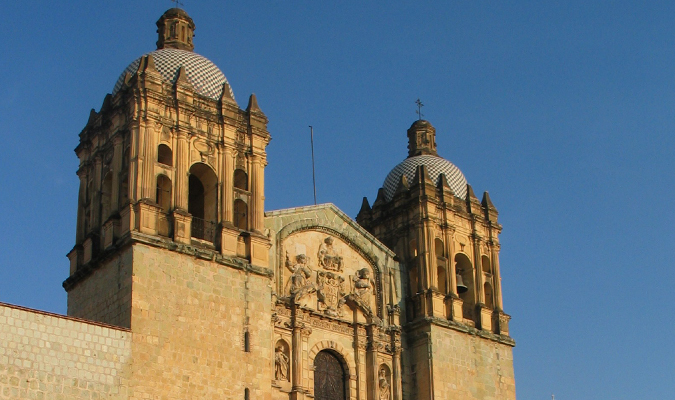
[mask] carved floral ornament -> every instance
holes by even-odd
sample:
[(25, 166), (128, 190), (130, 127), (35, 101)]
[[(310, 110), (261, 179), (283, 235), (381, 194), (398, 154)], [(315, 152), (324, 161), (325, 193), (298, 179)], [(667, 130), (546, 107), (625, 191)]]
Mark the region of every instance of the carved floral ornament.
[(360, 309), (369, 317), (375, 317), (371, 307), (371, 303), (375, 290), (376, 284), (369, 268), (361, 268), (352, 275), (344, 275), (345, 261), (334, 246), (334, 239), (330, 235), (322, 241), (317, 252), (317, 259), (314, 264), (306, 254), (301, 253), (291, 256), (286, 250), (285, 266), (292, 273), (285, 284), (284, 292), (296, 305), (304, 298), (312, 293), (316, 293), (317, 302), (316, 309), (331, 317), (342, 317), (342, 306), (347, 303)]

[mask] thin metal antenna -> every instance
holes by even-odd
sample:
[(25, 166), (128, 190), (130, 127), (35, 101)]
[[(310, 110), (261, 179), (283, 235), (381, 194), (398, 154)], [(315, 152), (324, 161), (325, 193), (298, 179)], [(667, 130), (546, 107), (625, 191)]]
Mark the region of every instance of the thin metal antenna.
[(314, 155), (313, 136), (313, 127), (309, 125), (310, 129), (311, 148), (312, 160), (312, 165), (313, 185), (314, 201), (314, 205), (318, 204), (317, 203), (316, 196), (316, 192), (315, 171)]
[(421, 113), (421, 109), (424, 105), (419, 98), (415, 101), (415, 105), (416, 103), (418, 107), (418, 109), (416, 112), (418, 115), (418, 120), (421, 120), (424, 115), (424, 114)]

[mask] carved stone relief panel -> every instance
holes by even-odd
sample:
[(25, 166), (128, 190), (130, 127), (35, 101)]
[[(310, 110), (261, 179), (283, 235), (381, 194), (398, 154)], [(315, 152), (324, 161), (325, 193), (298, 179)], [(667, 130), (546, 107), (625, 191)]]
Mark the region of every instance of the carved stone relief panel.
[[(350, 309), (358, 309), (367, 317), (376, 317), (374, 312), (377, 308), (377, 292), (376, 273), (368, 261), (357, 251), (351, 247), (340, 238), (317, 231), (302, 231), (287, 237), (281, 247), (285, 258), (285, 269), (283, 279), (284, 295), (290, 298), (298, 304), (315, 309), (327, 316), (335, 318), (345, 318), (351, 315)], [(309, 255), (316, 255), (316, 259)]]

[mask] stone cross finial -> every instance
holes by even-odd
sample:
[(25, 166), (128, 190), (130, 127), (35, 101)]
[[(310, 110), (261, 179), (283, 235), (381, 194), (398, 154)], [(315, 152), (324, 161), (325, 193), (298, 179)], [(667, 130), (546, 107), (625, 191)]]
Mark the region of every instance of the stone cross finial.
[(422, 112), (421, 114), (421, 109), (424, 105), (419, 98), (415, 101), (415, 105), (416, 103), (418, 107), (418, 109), (416, 112), (418, 115), (418, 120), (421, 120), (423, 116)]

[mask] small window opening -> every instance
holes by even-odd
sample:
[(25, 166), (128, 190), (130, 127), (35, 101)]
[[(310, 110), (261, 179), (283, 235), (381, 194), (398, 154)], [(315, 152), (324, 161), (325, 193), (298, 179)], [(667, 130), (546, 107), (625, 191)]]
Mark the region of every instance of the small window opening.
[(250, 400), (250, 392), (249, 388), (245, 388), (245, 390), (244, 394), (245, 400)]
[(248, 331), (247, 330), (244, 334), (244, 351), (246, 352), (250, 352), (250, 335)]

